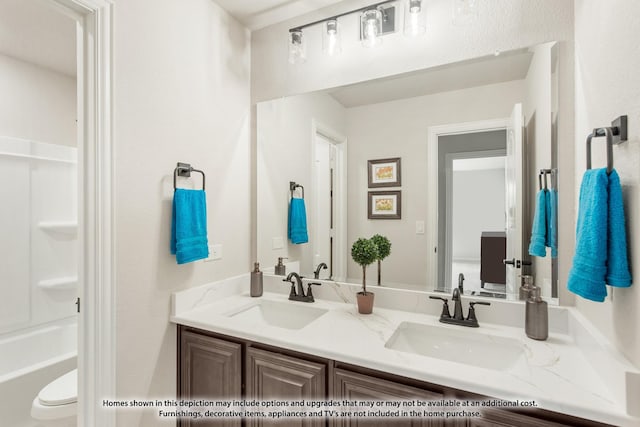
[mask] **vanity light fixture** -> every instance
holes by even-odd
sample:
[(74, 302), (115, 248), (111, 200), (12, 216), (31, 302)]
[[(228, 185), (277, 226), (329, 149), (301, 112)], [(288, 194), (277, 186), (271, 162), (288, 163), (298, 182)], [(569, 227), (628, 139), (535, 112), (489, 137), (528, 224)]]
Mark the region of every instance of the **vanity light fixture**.
[(341, 34), (339, 30), (339, 26), (337, 18), (326, 20), (323, 26), (323, 51), (329, 56), (335, 56), (341, 53)]
[(382, 40), (381, 36), (382, 32), (382, 12), (376, 8), (364, 10), (361, 16), (361, 29), (362, 45), (365, 47), (374, 47), (382, 44)]
[(293, 64), (297, 64), (302, 63), (306, 61), (306, 46), (302, 31), (301, 29), (294, 29), (289, 31), (289, 63)]
[(417, 36), (426, 33), (426, 15), (425, 0), (407, 0), (404, 9), (404, 34), (407, 36)]

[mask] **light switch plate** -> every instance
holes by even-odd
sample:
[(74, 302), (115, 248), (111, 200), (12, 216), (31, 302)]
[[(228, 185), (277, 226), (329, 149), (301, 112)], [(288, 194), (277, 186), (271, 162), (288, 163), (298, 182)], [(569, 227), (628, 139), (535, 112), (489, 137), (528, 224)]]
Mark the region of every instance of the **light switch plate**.
[(283, 237), (273, 237), (272, 242), (272, 249), (276, 250), (277, 249), (282, 249), (284, 246), (284, 241)]
[(209, 246), (209, 257), (204, 261), (210, 262), (208, 261), (213, 261), (222, 259), (223, 249), (223, 245), (221, 244), (212, 244), (210, 245)]
[(424, 221), (416, 221), (416, 234), (425, 234), (425, 225)]

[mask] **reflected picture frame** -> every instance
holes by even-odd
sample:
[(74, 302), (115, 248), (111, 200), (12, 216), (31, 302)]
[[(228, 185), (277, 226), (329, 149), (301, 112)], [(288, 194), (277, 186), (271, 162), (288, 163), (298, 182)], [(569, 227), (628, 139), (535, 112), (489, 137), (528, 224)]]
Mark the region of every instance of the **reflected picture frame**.
[(401, 191), (368, 191), (368, 219), (401, 219)]
[(367, 164), (368, 176), (368, 188), (393, 187), (401, 186), (401, 158), (397, 158), (388, 158), (384, 159), (368, 160)]

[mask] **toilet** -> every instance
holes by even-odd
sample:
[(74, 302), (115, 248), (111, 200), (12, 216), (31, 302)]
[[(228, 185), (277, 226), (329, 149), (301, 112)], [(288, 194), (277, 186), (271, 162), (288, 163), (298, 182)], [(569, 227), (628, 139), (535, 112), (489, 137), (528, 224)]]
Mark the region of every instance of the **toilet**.
[(34, 399), (32, 404), (31, 413), (32, 418), (39, 422), (38, 427), (77, 427), (77, 368), (57, 378), (53, 381), (44, 387)]

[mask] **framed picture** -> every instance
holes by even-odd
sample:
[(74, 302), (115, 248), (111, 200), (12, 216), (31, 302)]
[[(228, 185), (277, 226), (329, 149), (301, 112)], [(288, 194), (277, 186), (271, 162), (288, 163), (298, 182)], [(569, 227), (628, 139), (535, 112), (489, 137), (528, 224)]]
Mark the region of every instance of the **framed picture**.
[(370, 191), (368, 194), (368, 219), (401, 219), (401, 191)]
[(368, 188), (387, 187), (396, 187), (401, 185), (401, 158), (387, 158), (389, 159), (368, 160)]

